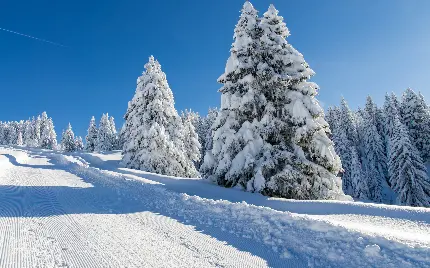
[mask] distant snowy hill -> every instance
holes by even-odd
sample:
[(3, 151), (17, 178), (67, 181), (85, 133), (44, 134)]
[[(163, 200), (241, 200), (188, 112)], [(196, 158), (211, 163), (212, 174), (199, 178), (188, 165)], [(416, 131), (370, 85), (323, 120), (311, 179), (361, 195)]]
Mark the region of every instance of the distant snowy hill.
[(221, 267), (430, 267), (430, 209), (334, 201), (300, 201), (272, 198), (235, 189), (226, 189), (195, 178), (176, 178), (123, 168), (119, 166), (121, 155), (117, 152), (103, 154), (87, 153), (63, 154), (49, 150), (0, 147), (0, 267)]

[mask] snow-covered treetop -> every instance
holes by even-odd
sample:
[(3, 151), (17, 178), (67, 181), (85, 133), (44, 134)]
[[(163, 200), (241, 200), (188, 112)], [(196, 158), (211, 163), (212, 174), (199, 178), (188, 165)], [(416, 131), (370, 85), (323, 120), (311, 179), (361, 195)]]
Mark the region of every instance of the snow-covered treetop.
[(272, 3), (269, 7), (268, 11), (265, 12), (263, 16), (264, 16), (262, 20), (262, 24), (266, 23), (268, 25), (276, 26), (272, 28), (273, 32), (278, 35), (285, 39), (287, 37), (290, 35), (289, 29), (287, 27), (284, 21), (283, 22), (283, 17), (278, 15), (279, 11), (277, 10), (273, 4)]

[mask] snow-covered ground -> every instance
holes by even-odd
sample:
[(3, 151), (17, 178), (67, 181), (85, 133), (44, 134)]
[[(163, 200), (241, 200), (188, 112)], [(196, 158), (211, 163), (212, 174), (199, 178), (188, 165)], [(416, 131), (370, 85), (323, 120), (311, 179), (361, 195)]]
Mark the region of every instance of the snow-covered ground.
[(50, 151), (13, 148), (0, 148), (0, 267), (309, 267), (430, 267), (430, 209), (331, 201), (300, 201), (271, 198), (234, 189), (226, 189), (198, 179), (173, 178), (119, 167), (120, 153), (98, 154), (77, 153), (66, 155)]

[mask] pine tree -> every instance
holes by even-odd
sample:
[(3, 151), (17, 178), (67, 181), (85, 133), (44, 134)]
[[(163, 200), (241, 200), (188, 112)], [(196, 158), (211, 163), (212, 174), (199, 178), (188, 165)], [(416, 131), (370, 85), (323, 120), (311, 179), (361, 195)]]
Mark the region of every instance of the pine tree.
[(198, 136), (195, 130), (194, 124), (193, 123), (198, 120), (198, 115), (191, 111), (187, 111), (183, 112), (181, 116), (184, 128), (183, 137), (184, 137), (183, 141), (187, 158), (194, 162), (197, 168), (196, 162), (197, 164), (200, 159), (200, 151), (201, 147)]
[(36, 119), (33, 118), (33, 139), (32, 139), (34, 143), (34, 147), (39, 147), (41, 138), (41, 131), (40, 133), (41, 127), (41, 117), (39, 116), (38, 115)]
[(419, 95), (415, 93), (412, 89), (409, 88), (403, 93), (400, 111), (402, 123), (408, 128), (411, 139), (413, 141), (416, 148), (419, 152), (424, 161), (430, 160), (430, 114), (428, 111), (428, 107)]
[(393, 190), (398, 194), (397, 203), (410, 206), (419, 206), (430, 207), (430, 180), (427, 174), (427, 172), (419, 153), (411, 141), (411, 140), (405, 126), (400, 121), (398, 117), (396, 117), (394, 123), (394, 129), (392, 138), (390, 140), (390, 145), (389, 166), (390, 182)]
[(80, 151), (84, 150), (84, 146), (82, 137), (78, 136), (79, 137), (76, 137), (75, 141), (75, 145), (76, 151)]
[(23, 142), (27, 147), (31, 147), (33, 146), (32, 135), (33, 135), (32, 131), (32, 127), (31, 122), (30, 120), (26, 120), (25, 123), (25, 133), (23, 138)]
[(235, 30), (234, 41), (224, 74), (218, 80), (224, 85), (220, 90), (222, 97), (221, 110), (213, 127), (213, 149), (207, 153), (201, 170), (207, 178), (215, 181), (219, 184), (228, 187), (239, 185), (250, 191), (256, 191), (268, 195), (300, 199), (330, 199), (343, 197), (340, 179), (335, 176), (341, 168), (340, 160), (334, 151), (333, 144), (327, 135), (330, 131), (323, 117), (323, 112), (316, 99), (318, 85), (306, 81), (314, 74), (300, 54), (285, 40), (289, 32), (275, 8), (271, 5), (260, 24), (256, 11), (250, 3), (246, 2), (242, 10), (242, 14)]
[(18, 135), (18, 133), (19, 131), (17, 122), (13, 122), (15, 121), (11, 122), (10, 121), (9, 127), (9, 131), (8, 144), (11, 145), (17, 145)]
[(365, 111), (368, 115), (371, 122), (376, 128), (378, 132), (379, 135), (382, 136), (384, 131), (383, 130), (383, 117), (382, 112), (377, 106), (374, 102), (371, 96), (367, 96), (365, 108)]
[(188, 177), (196, 176), (197, 172), (191, 160), (187, 159), (183, 141), (183, 128), (181, 120), (174, 106), (173, 94), (167, 82), (166, 75), (162, 72), (160, 64), (151, 56), (148, 63), (145, 66), (146, 71), (138, 79), (135, 95), (129, 103), (127, 112), (125, 115), (125, 129), (123, 135), (125, 142), (123, 149), (123, 163), (126, 167), (148, 171), (166, 175)]
[(52, 149), (50, 150), (56, 149), (57, 145), (57, 136), (55, 131), (53, 122), (52, 118), (48, 118), (46, 119), (45, 119), (42, 125), (43, 126), (41, 136), (41, 140), (40, 144), (41, 148), (48, 149)]
[(22, 133), (20, 130), (18, 133), (17, 141), (16, 145), (21, 146), (23, 146), (23, 138)]
[(345, 99), (343, 98), (341, 99), (340, 116), (340, 120), (342, 123), (342, 127), (344, 130), (346, 135), (350, 140), (354, 146), (358, 146), (359, 142), (359, 140), (356, 122), (355, 116), (349, 107)]
[(110, 137), (111, 142), (113, 151), (114, 150), (118, 150), (119, 149), (118, 144), (118, 136), (114, 119), (115, 118), (111, 116), (110, 118), (109, 116), (109, 125), (111, 130), (110, 131), (111, 136)]
[(98, 131), (95, 120), (95, 118), (96, 117), (92, 116), (87, 132), (87, 134), (85, 138), (86, 140), (85, 150), (90, 152), (94, 152), (94, 151), (97, 147), (97, 143)]
[(397, 99), (394, 94), (388, 95), (390, 94), (386, 94), (383, 108), (384, 112), (384, 136), (386, 151), (386, 153), (387, 157), (390, 153), (389, 142), (392, 137), (393, 137), (394, 133), (393, 134), (395, 127), (395, 121), (396, 117), (400, 118), (400, 115), (398, 110)]
[(383, 140), (379, 134), (376, 127), (376, 119), (375, 114), (368, 114), (367, 109), (364, 111), (362, 140), (363, 146), (363, 162), (366, 168), (368, 179), (368, 186), (371, 200), (378, 202), (385, 201), (386, 199), (383, 195), (383, 188), (387, 187), (386, 182), (388, 177), (387, 162)]
[(74, 133), (71, 125), (69, 122), (67, 130), (63, 132), (62, 136), (61, 147), (63, 151), (68, 152), (72, 152), (76, 151), (76, 147)]
[(45, 144), (48, 140), (49, 142), (49, 136), (44, 136), (44, 134), (49, 134), (49, 131), (46, 130), (48, 122), (48, 116), (46, 112), (43, 112), (40, 118), (40, 132), (39, 130), (40, 136), (39, 143), (39, 147), (44, 148), (45, 148), (46, 144)]
[(97, 138), (97, 144), (96, 151), (110, 151), (113, 149), (112, 140), (112, 129), (109, 120), (109, 118), (108, 114), (103, 114), (100, 121), (99, 126)]
[(342, 188), (344, 193), (356, 198), (368, 200), (370, 195), (366, 175), (361, 163), (358, 151), (351, 140), (346, 135), (345, 130), (343, 127), (343, 122), (340, 120), (341, 116), (341, 110), (337, 107), (329, 107), (326, 118), (328, 121), (332, 131), (332, 138), (335, 145), (335, 150), (341, 158), (343, 170), (342, 174)]

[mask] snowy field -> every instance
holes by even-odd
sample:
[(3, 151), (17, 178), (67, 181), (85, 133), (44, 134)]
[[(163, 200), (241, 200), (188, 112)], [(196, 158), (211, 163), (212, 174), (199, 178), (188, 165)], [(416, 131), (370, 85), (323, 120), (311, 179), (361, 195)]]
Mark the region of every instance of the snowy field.
[(120, 153), (100, 154), (77, 153), (66, 155), (50, 151), (0, 147), (0, 267), (225, 267), (430, 267), (430, 209), (360, 203), (328, 201), (299, 201), (270, 198), (234, 189), (226, 189), (201, 180), (167, 177), (119, 167)]

